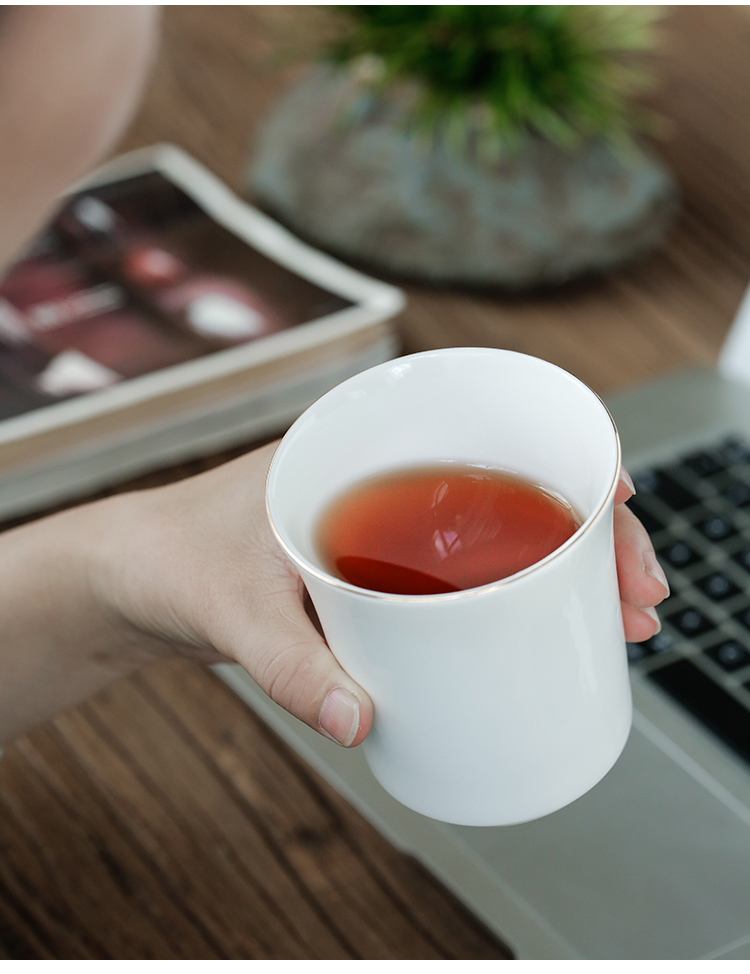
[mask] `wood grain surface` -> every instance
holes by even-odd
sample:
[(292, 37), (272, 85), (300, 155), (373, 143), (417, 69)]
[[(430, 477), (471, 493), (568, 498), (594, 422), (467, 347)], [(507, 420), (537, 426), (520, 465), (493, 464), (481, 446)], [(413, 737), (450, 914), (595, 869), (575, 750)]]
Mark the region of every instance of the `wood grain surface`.
[[(415, 862), (394, 849), (208, 671), (184, 662), (147, 669), (12, 745), (0, 763), (0, 958), (504, 958), (510, 952)], [(671, 122), (671, 136), (658, 148), (678, 175), (683, 195), (681, 216), (661, 251), (625, 269), (547, 293), (521, 297), (406, 285), (410, 302), (400, 324), (405, 351), (456, 345), (502, 346), (538, 355), (571, 370), (602, 394), (682, 366), (713, 363), (750, 274), (750, 16), (739, 7), (670, 7), (656, 108)], [(166, 7), (163, 44), (143, 106), (119, 149), (168, 140), (182, 145), (239, 191), (258, 126), (280, 91), (299, 73), (317, 25), (308, 7)], [(252, 446), (166, 470), (115, 489), (129, 489), (169, 482), (214, 465)]]

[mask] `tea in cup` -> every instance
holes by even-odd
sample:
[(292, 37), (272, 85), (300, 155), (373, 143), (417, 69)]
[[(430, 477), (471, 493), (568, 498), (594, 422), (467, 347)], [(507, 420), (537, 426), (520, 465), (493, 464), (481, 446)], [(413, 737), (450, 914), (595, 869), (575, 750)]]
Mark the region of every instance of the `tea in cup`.
[(362, 746), (373, 774), (394, 797), (417, 812), (458, 825), (506, 825), (541, 817), (575, 800), (603, 777), (620, 755), (631, 725), (631, 701), (615, 563), (612, 516), (620, 463), (619, 439), (612, 420), (600, 399), (575, 377), (539, 359), (502, 349), (433, 350), (382, 364), (342, 383), (313, 404), (288, 431), (274, 456), (268, 476), (267, 505), (273, 530), (306, 584), (331, 649), (343, 667), (371, 696), (376, 711), (372, 729)]

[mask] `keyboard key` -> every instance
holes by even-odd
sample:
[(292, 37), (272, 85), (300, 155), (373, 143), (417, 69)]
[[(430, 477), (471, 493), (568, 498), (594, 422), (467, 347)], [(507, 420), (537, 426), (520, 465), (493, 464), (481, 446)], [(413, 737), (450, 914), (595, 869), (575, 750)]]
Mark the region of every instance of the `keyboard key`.
[(688, 660), (681, 660), (650, 672), (649, 678), (682, 705), (746, 760), (750, 763), (750, 713), (736, 700)]
[(738, 612), (734, 613), (733, 617), (741, 624), (746, 628), (750, 630), (750, 606)]
[(722, 601), (735, 595), (741, 591), (739, 587), (735, 585), (729, 577), (722, 572), (716, 571), (693, 583), (699, 588), (713, 601)]
[(739, 464), (740, 463), (750, 463), (750, 449), (741, 441), (735, 438), (727, 439), (721, 449), (721, 454), (731, 463)]
[(668, 474), (658, 469), (654, 469), (636, 476), (634, 482), (637, 490), (653, 494), (675, 511), (681, 511), (693, 506), (699, 502), (699, 498)]
[(747, 651), (740, 643), (735, 640), (726, 640), (706, 650), (706, 654), (722, 667), (725, 670), (730, 672), (738, 669), (750, 663), (750, 655)]
[(720, 462), (714, 454), (707, 452), (700, 452), (691, 455), (683, 459), (682, 463), (692, 471), (697, 477), (709, 477), (721, 472), (726, 469), (724, 464)]
[(737, 533), (731, 522), (727, 518), (714, 514), (700, 522), (696, 526), (707, 539), (711, 541), (721, 541), (732, 536)]
[(732, 558), (738, 565), (750, 573), (750, 546), (747, 546), (733, 555)]
[[(698, 636), (715, 628), (714, 623), (699, 610), (691, 607), (692, 608), (683, 609), (667, 617), (667, 621), (680, 632), (687, 637), (693, 637)], [(750, 619), (750, 608), (748, 611), (748, 619)]]
[(627, 643), (628, 662), (636, 662), (653, 655), (666, 652), (673, 648), (675, 641), (674, 637), (669, 633), (662, 631), (649, 639), (639, 643)]
[[(672, 567), (679, 568), (685, 568), (701, 560), (701, 556), (685, 542), (681, 541), (677, 541), (659, 549), (658, 553), (659, 557), (669, 563)], [(748, 550), (748, 563), (746, 567), (750, 572), (750, 547)]]
[(628, 642), (626, 645), (628, 661), (630, 663), (636, 663), (654, 654), (653, 651), (643, 643), (632, 643)]
[(750, 485), (738, 480), (734, 480), (721, 491), (722, 496), (728, 500), (733, 506), (740, 508), (750, 505)]
[(633, 475), (633, 481), (637, 491), (641, 492), (654, 493), (659, 483), (659, 477), (657, 471), (653, 470), (644, 470)]
[(661, 653), (669, 651), (673, 646), (675, 641), (673, 636), (667, 632), (661, 631), (643, 643), (655, 653)]
[(646, 510), (636, 501), (632, 499), (627, 502), (627, 505), (630, 509), (639, 519), (649, 534), (653, 534), (663, 529), (664, 525), (656, 517)]

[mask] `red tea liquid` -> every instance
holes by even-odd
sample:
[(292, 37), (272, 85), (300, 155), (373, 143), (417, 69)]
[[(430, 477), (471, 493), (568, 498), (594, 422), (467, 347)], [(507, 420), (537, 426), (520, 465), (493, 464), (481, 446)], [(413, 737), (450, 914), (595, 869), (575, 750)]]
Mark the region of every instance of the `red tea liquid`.
[(352, 487), (335, 500), (324, 513), (318, 526), (317, 547), (326, 571), (356, 586), (381, 592), (416, 595), (452, 592), (484, 585), (510, 576), (547, 556), (573, 535), (582, 522), (570, 505), (532, 482), (502, 471), (470, 466), (446, 464), (405, 469), (371, 478)]

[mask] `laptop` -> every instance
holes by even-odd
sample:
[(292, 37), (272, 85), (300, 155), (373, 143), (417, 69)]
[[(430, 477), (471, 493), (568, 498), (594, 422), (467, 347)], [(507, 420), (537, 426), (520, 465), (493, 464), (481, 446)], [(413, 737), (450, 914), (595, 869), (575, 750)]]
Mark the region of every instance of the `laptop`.
[(603, 781), (581, 799), (544, 819), (508, 828), (474, 828), (443, 824), (410, 811), (388, 795), (372, 777), (361, 753), (345, 751), (328, 742), (273, 704), (238, 666), (216, 667), (232, 688), (397, 847), (416, 857), (511, 948), (518, 958), (660, 959), (715, 958), (750, 959), (750, 291), (724, 344), (717, 372), (698, 371), (678, 374), (613, 397), (608, 402), (622, 437), (624, 460), (638, 488), (632, 506), (646, 524), (670, 580), (673, 595), (659, 608), (663, 631), (647, 643), (628, 646), (635, 708), (632, 731), (623, 755)]

